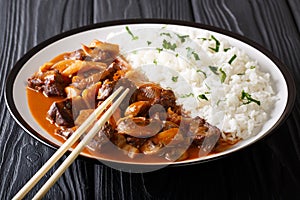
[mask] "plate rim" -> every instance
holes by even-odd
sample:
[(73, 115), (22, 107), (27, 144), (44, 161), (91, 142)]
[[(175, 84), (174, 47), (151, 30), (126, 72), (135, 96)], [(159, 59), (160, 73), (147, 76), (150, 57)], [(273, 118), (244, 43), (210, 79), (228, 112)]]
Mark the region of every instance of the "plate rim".
[[(174, 162), (167, 166), (182, 166), (202, 163), (222, 158), (244, 149), (270, 135), (284, 123), (293, 110), (296, 97), (296, 87), (293, 75), (285, 64), (270, 51), (261, 45), (245, 36), (214, 26), (206, 24), (182, 20), (162, 19), (127, 19), (123, 20), (116, 20), (101, 22), (83, 26), (66, 31), (55, 35), (34, 46), (34, 47), (30, 49), (14, 64), (6, 78), (4, 94), (6, 106), (14, 119), (29, 135), (43, 144), (55, 150), (59, 148), (60, 146), (42, 136), (29, 125), (19, 113), (13, 100), (13, 87), (15, 79), (26, 62), (33, 56), (41, 50), (51, 44), (63, 38), (83, 32), (111, 26), (139, 24), (159, 24), (164, 25), (164, 24), (184, 26), (202, 29), (215, 32), (238, 40), (254, 48), (265, 55), (267, 57), (274, 63), (281, 73), (284, 78), (287, 85), (287, 93), (288, 91), (287, 103), (283, 112), (276, 122), (265, 134), (240, 148), (237, 149), (227, 154), (223, 154), (215, 157), (199, 160), (192, 160), (189, 162), (180, 163)], [(79, 155), (79, 158), (91, 161), (98, 161), (97, 163), (101, 163), (97, 159), (84, 155)], [(151, 165), (151, 163), (139, 163), (119, 162), (117, 163), (128, 165)], [(153, 165), (162, 165), (158, 163)], [(115, 162), (113, 161), (105, 161), (108, 162)], [(69, 155), (70, 151), (67, 152)]]

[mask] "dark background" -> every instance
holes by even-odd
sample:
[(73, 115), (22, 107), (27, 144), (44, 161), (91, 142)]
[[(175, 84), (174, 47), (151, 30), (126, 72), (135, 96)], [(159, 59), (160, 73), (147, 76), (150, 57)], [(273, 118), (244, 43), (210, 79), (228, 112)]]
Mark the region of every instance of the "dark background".
[[(284, 63), (294, 75), (298, 87), (300, 78), (300, 42), (299, 38), (300, 22), (300, 0), (142, 0), (63, 0), (59, 1), (45, 0), (0, 0), (0, 70), (1, 76), (0, 101), (0, 199), (10, 199), (26, 182), (53, 154), (54, 150), (33, 139), (15, 122), (5, 105), (4, 96), (5, 79), (13, 65), (29, 50), (39, 43), (57, 34), (85, 25), (113, 20), (143, 18), (175, 19), (201, 23), (216, 26), (243, 35), (267, 48)], [(300, 127), (299, 123), (300, 115), (299, 104), (300, 100), (297, 96), (294, 110), (285, 123), (271, 135), (251, 146), (234, 154), (215, 161), (189, 166), (174, 168), (165, 168), (158, 171), (142, 174), (120, 172), (103, 165), (94, 163), (81, 159), (77, 159), (46, 195), (44, 199), (240, 199), (295, 199), (300, 198)], [(30, 200), (42, 185), (58, 166), (58, 163), (25, 198)]]

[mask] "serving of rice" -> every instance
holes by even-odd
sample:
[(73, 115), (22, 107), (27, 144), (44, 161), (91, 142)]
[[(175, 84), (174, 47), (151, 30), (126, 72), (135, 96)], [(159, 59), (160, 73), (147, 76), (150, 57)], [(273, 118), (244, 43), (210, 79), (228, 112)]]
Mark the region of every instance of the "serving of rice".
[[(192, 117), (199, 116), (203, 118), (211, 124), (217, 126), (222, 132), (223, 138), (227, 140), (246, 139), (257, 134), (269, 117), (269, 113), (273, 106), (277, 98), (276, 94), (272, 87), (272, 82), (270, 74), (262, 71), (258, 63), (247, 55), (242, 50), (230, 45), (228, 41), (209, 32), (201, 31), (186, 31), (183, 33), (176, 30), (169, 32), (163, 28), (158, 31), (153, 32), (147, 36), (141, 32), (135, 31), (136, 37), (127, 41), (127, 46), (131, 46), (136, 49), (129, 51), (124, 49), (124, 55), (138, 76), (143, 75), (148, 81), (159, 83), (162, 87), (172, 89), (177, 97), (177, 103), (182, 106), (185, 111), (189, 112)], [(147, 43), (144, 48), (136, 48), (134, 42), (144, 36), (144, 43)], [(133, 32), (129, 33), (133, 38)], [(134, 77), (134, 74), (128, 75)]]

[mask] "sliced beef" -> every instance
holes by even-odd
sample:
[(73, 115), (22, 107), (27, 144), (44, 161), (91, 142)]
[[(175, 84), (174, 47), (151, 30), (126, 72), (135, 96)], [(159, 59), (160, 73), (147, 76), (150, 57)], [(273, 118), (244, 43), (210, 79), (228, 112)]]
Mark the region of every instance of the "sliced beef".
[(33, 89), (44, 93), (47, 97), (58, 96), (65, 97), (66, 95), (64, 88), (71, 82), (70, 78), (66, 77), (61, 74), (60, 74), (58, 70), (52, 70), (44, 73), (43, 72), (39, 72), (35, 74), (35, 75), (28, 79), (28, 87), (32, 88)]
[(166, 109), (170, 108), (174, 109), (176, 106), (176, 98), (174, 92), (171, 90), (166, 90), (162, 89), (160, 97), (160, 101), (159, 101), (162, 106)]
[(117, 82), (113, 81), (105, 80), (102, 84), (99, 89), (97, 98), (99, 101), (103, 101), (107, 98), (113, 93), (116, 83)]
[(136, 90), (137, 88), (135, 84), (133, 82), (126, 78), (122, 78), (116, 81), (116, 88), (114, 89), (120, 88), (118, 87), (122, 86), (126, 89), (127, 87), (129, 90), (128, 94), (126, 96), (122, 102), (119, 106), (121, 115), (121, 117), (123, 117), (125, 112), (127, 108), (131, 103), (132, 96)]
[(115, 80), (112, 78), (114, 78), (114, 74), (121, 69), (119, 65), (115, 63), (110, 64), (102, 73), (101, 76), (100, 81), (103, 81), (107, 79), (111, 81)]
[(39, 73), (36, 73), (31, 77), (27, 80), (28, 86), (28, 87), (40, 92), (44, 91), (43, 90), (44, 82), (42, 79), (42, 72), (37, 72)]
[(194, 133), (193, 145), (197, 147), (202, 149), (204, 151), (211, 151), (217, 144), (221, 135), (221, 132), (217, 127), (213, 126), (207, 122), (203, 119), (199, 117), (197, 117), (198, 123), (199, 123), (196, 129), (194, 128), (190, 131)]
[(95, 136), (88, 145), (89, 147), (95, 151), (101, 152), (102, 146), (106, 144), (114, 137), (115, 132), (112, 127), (109, 123), (105, 123), (105, 124)]
[(69, 78), (62, 76), (59, 72), (55, 70), (53, 74), (45, 76), (44, 79), (44, 94), (50, 97), (53, 96), (60, 96), (65, 97), (66, 95), (65, 91), (64, 90), (67, 85), (71, 82)]
[(172, 90), (166, 90), (160, 87), (159, 85), (150, 83), (152, 84), (146, 84), (142, 85), (137, 89), (133, 95), (132, 100), (133, 102), (138, 101), (148, 101), (152, 104), (150, 105), (158, 104), (162, 105), (166, 110), (169, 108), (174, 109), (176, 106), (176, 98)]
[(152, 104), (151, 105), (158, 103), (159, 103), (161, 91), (162, 89), (161, 87), (155, 84), (143, 84), (136, 90), (132, 99), (133, 102), (140, 101), (148, 101)]
[(47, 113), (47, 118), (53, 123), (54, 123), (59, 126), (69, 127), (73, 127), (74, 126), (74, 122), (72, 108), (72, 100), (70, 99), (64, 99), (66, 100), (54, 102), (51, 106)]
[(97, 97), (97, 100), (100, 102), (104, 101), (107, 98), (117, 89), (122, 86), (124, 89), (128, 88), (129, 90), (129, 92), (124, 99), (120, 105), (120, 107), (119, 105), (121, 115), (124, 116), (124, 113), (127, 107), (130, 105), (131, 97), (135, 91), (136, 89), (136, 88), (135, 84), (128, 79), (126, 78), (122, 78), (120, 79), (115, 81), (111, 81), (107, 79), (103, 82), (99, 89)]

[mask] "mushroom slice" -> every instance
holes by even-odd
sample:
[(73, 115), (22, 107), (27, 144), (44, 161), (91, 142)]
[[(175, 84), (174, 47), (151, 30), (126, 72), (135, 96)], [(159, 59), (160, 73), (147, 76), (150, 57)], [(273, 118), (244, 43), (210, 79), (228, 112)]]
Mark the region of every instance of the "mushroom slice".
[(122, 134), (126, 134), (131, 136), (141, 138), (145, 138), (150, 137), (156, 134), (161, 130), (163, 126), (163, 122), (159, 120), (155, 119), (147, 119), (144, 117), (125, 117), (120, 119), (117, 123), (117, 128), (118, 132)]
[(172, 128), (170, 129), (169, 129), (165, 131), (159, 133), (155, 136), (155, 140), (156, 138), (160, 144), (161, 143), (164, 145), (168, 145), (172, 140), (173, 142), (173, 140), (178, 133), (179, 135), (179, 128)]
[(165, 131), (166, 130), (173, 128), (179, 128), (179, 125), (173, 122), (169, 121), (165, 121), (164, 124), (163, 130)]
[(151, 105), (148, 101), (137, 101), (139, 102), (135, 102), (128, 106), (126, 110), (124, 115), (127, 116), (131, 116), (133, 117), (138, 116), (142, 116), (146, 114), (149, 109)]

